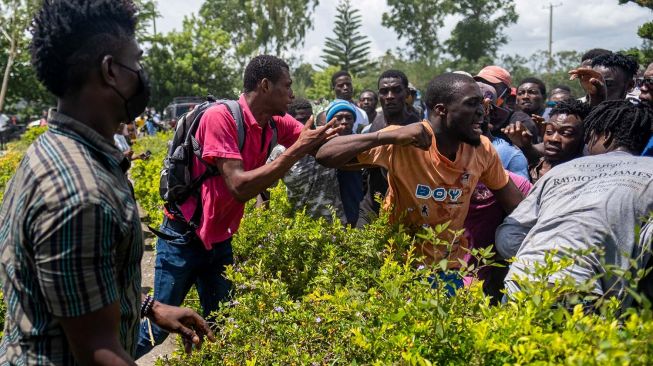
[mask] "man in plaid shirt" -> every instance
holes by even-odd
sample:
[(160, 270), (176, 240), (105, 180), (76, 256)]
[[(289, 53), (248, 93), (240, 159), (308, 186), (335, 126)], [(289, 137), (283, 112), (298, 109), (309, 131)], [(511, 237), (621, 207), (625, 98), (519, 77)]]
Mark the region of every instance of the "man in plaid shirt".
[(199, 344), (204, 335), (213, 336), (205, 321), (192, 310), (164, 305), (141, 295), (141, 259), (143, 252), (143, 240), (138, 214), (131, 187), (125, 175), (130, 163), (113, 144), (113, 133), (122, 121), (132, 120), (144, 110), (149, 98), (149, 84), (139, 61), (142, 53), (135, 40), (136, 9), (131, 0), (51, 0), (45, 2), (33, 21), (32, 62), (39, 80), (58, 98), (58, 112), (52, 113), (48, 122), (49, 130), (30, 147), (9, 185), (0, 209), (0, 254), (1, 258), (0, 275), (7, 308), (4, 333), (0, 346), (0, 365), (132, 365), (140, 318), (147, 317), (160, 327), (172, 332), (181, 333), (187, 345)]

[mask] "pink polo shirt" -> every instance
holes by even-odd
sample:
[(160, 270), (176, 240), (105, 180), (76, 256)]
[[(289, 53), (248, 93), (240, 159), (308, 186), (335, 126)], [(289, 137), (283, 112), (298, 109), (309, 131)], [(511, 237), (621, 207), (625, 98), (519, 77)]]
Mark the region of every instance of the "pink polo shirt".
[[(206, 111), (201, 120), (196, 135), (197, 140), (203, 148), (202, 157), (208, 161), (221, 158), (242, 160), (245, 171), (253, 170), (265, 164), (273, 133), (270, 127), (260, 128), (242, 94), (238, 101), (243, 111), (246, 135), (243, 151), (239, 151), (236, 123), (225, 105), (219, 105), (211, 108)], [(212, 245), (223, 241), (234, 235), (238, 229), (244, 212), (244, 204), (237, 201), (229, 192), (222, 176), (208, 178), (201, 186), (201, 195), (203, 212), (197, 234), (207, 249), (211, 249)], [(278, 132), (277, 137), (278, 143), (286, 147), (290, 147), (300, 135), (303, 125), (287, 114), (283, 117), (274, 117)], [(191, 197), (180, 207), (184, 216), (188, 221), (192, 217), (197, 203), (195, 198)], [(193, 178), (199, 177), (207, 168), (195, 157), (191, 168)]]

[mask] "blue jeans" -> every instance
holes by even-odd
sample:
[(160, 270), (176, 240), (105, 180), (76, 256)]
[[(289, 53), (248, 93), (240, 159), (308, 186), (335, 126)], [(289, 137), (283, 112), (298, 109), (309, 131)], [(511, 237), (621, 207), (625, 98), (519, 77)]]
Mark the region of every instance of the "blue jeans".
[(428, 280), (432, 288), (434, 289), (438, 287), (438, 280), (444, 283), (448, 298), (455, 295), (456, 291), (464, 286), (464, 283), (462, 278), (458, 272), (453, 272), (447, 273), (439, 271), (429, 276)]
[[(154, 298), (162, 303), (174, 306), (180, 306), (194, 283), (197, 289), (205, 318), (212, 312), (217, 310), (219, 303), (227, 298), (232, 284), (223, 276), (226, 266), (233, 265), (231, 238), (219, 243), (214, 244), (211, 250), (207, 250), (199, 239), (194, 235), (181, 234), (172, 229), (169, 220), (165, 219), (159, 231), (176, 238), (172, 240), (157, 239), (156, 256), (154, 286)], [(142, 322), (135, 358), (137, 359), (146, 354), (154, 347), (151, 342), (147, 322)], [(155, 345), (161, 344), (167, 337), (168, 333), (155, 325), (151, 324)]]

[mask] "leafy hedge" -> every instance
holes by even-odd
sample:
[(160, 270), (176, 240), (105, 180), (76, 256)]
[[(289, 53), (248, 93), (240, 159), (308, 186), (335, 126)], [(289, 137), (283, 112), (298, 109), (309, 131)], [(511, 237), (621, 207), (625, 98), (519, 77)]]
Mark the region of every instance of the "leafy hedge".
[(148, 151), (152, 152), (150, 158), (146, 160), (136, 160), (132, 162), (132, 166), (130, 170), (130, 175), (133, 179), (134, 189), (135, 195), (140, 206), (147, 214), (146, 221), (154, 225), (161, 223), (163, 219), (162, 207), (163, 203), (159, 195), (159, 180), (164, 158), (165, 158), (168, 147), (167, 141), (172, 139), (172, 132), (163, 132), (153, 136), (148, 136), (137, 139), (132, 148), (136, 155)]
[(12, 142), (8, 144), (7, 149), (0, 157), (0, 202), (2, 202), (6, 186), (18, 167), (27, 149), (35, 139), (48, 129), (46, 127), (34, 127), (25, 132), (19, 141)]
[[(558, 299), (574, 289), (565, 281), (549, 286), (546, 280), (549, 275), (570, 263), (549, 258), (546, 265), (533, 268), (533, 274), (541, 280), (523, 286), (524, 290), (514, 299), (501, 306), (491, 306), (478, 281), (449, 298), (443, 283), (437, 281), (434, 289), (428, 280), (434, 269), (417, 265), (411, 251), (412, 239), (401, 228), (390, 226), (385, 215), (363, 230), (344, 229), (336, 219), (331, 225), (324, 220), (314, 221), (302, 213), (289, 217), (289, 206), (282, 185), (272, 190), (272, 200), (269, 210), (260, 210), (248, 205), (241, 229), (233, 241), (237, 264), (226, 273), (234, 284), (234, 293), (231, 301), (222, 305), (214, 318), (218, 340), (190, 356), (182, 356), (180, 350), (173, 358), (157, 361), (161, 365), (222, 364), (229, 365), (259, 365), (392, 364), (427, 365), (436, 364), (503, 365), (507, 364), (566, 365), (647, 365), (653, 362), (653, 314), (648, 306), (616, 316), (616, 301), (604, 301), (599, 315), (584, 313), (580, 304), (569, 309), (555, 305)], [(137, 199), (152, 223), (160, 219), (160, 201), (158, 195), (158, 177), (169, 134), (140, 139), (134, 149), (138, 153), (149, 149), (153, 154), (149, 161), (135, 161), (132, 171)], [(10, 175), (19, 157), (6, 155), (0, 162), (0, 171)], [(481, 266), (491, 264), (489, 251), (474, 251)], [(469, 266), (463, 272), (472, 278), (479, 269)], [(434, 236), (447, 228), (442, 225), (426, 235)]]
[[(557, 365), (645, 365), (653, 362), (653, 318), (648, 307), (616, 316), (617, 302), (604, 301), (600, 315), (584, 314), (581, 305), (569, 308), (555, 306), (557, 299), (575, 289), (565, 281), (549, 287), (546, 280), (550, 274), (571, 263), (567, 261), (554, 262), (551, 255), (546, 266), (533, 268), (533, 274), (541, 280), (527, 285), (517, 298), (502, 306), (491, 306), (478, 281), (451, 297), (446, 296), (445, 285), (438, 281), (434, 290), (428, 280), (434, 269), (417, 265), (410, 250), (413, 240), (398, 227), (391, 227), (385, 215), (364, 230), (345, 229), (334, 219), (332, 225), (324, 220), (315, 221), (301, 212), (292, 218), (284, 189), (282, 185), (273, 189), (270, 209), (264, 210), (254, 209), (250, 203), (240, 229), (233, 242), (237, 265), (227, 271), (227, 277), (234, 282), (234, 293), (231, 301), (222, 305), (214, 319), (218, 340), (190, 356), (184, 356), (180, 349), (172, 358), (158, 360), (159, 365), (182, 365), (205, 364), (243, 365), (409, 364), (414, 365), (448, 364), (491, 365), (520, 364)], [(158, 173), (162, 158), (153, 158), (149, 162), (135, 162), (132, 170), (138, 201), (154, 218), (158, 210)], [(158, 144), (164, 155), (166, 136), (141, 140), (154, 153), (154, 145)], [(489, 250), (473, 252), (481, 265), (491, 265)], [(472, 277), (480, 269), (469, 266), (463, 272)], [(442, 225), (426, 235), (434, 236), (447, 228)], [(191, 300), (185, 305), (197, 307), (196, 301)]]
[[(618, 304), (614, 301), (604, 301), (601, 315), (585, 315), (580, 305), (568, 309), (554, 305), (562, 295), (574, 290), (566, 281), (549, 287), (546, 280), (550, 274), (571, 263), (549, 259), (547, 265), (534, 268), (532, 273), (541, 280), (531, 284), (515, 299), (502, 306), (491, 306), (478, 281), (449, 298), (439, 280), (434, 290), (428, 280), (433, 269), (417, 265), (410, 250), (412, 241), (401, 229), (388, 224), (384, 216), (364, 230), (343, 229), (338, 222), (315, 221), (301, 213), (290, 219), (283, 187), (273, 189), (271, 207), (267, 210), (258, 210), (249, 205), (242, 225), (233, 242), (237, 265), (227, 271), (227, 277), (234, 282), (234, 297), (216, 313), (217, 342), (188, 357), (178, 353), (174, 358), (158, 361), (160, 365), (222, 364), (227, 365), (325, 365), (329, 364), (486, 365), (524, 364), (551, 365), (646, 365), (653, 362), (653, 323), (650, 309), (633, 310), (620, 317), (615, 315)], [(489, 266), (490, 251), (474, 251), (480, 263)], [(477, 270), (469, 266), (463, 272), (473, 277)], [(447, 229), (443, 226), (436, 229), (430, 236)]]

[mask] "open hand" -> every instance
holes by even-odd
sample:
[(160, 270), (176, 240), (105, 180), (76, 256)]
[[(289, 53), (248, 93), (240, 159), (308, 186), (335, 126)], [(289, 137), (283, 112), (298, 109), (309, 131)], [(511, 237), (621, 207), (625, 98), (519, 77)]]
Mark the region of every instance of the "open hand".
[(295, 144), (300, 151), (305, 154), (317, 151), (318, 148), (327, 141), (337, 136), (344, 128), (344, 126), (340, 126), (335, 128), (333, 127), (337, 120), (333, 119), (324, 125), (316, 128), (317, 129), (312, 129), (314, 122), (314, 116), (312, 116), (306, 123), (298, 139)]
[(578, 79), (580, 81), (581, 85), (589, 97), (592, 105), (596, 105), (607, 99), (607, 90), (604, 78), (603, 78), (602, 74), (592, 69), (584, 68), (580, 68), (569, 71), (570, 80), (574, 80)]
[(191, 353), (193, 345), (200, 348), (206, 336), (213, 343), (215, 338), (213, 333), (204, 319), (193, 310), (186, 308), (172, 306), (156, 302), (152, 309), (151, 320), (162, 329), (171, 333), (176, 333), (181, 335), (186, 353)]
[(532, 146), (532, 134), (519, 120), (514, 124), (506, 127), (501, 130), (511, 141), (513, 144), (521, 149), (528, 148)]

